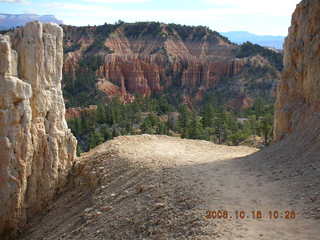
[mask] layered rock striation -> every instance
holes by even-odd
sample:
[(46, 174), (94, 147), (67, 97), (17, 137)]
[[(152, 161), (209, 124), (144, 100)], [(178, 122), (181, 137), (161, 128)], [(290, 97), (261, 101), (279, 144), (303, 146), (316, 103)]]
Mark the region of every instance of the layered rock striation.
[(1, 204), (0, 213), (0, 238), (5, 239), (16, 232), (18, 228), (24, 225), (30, 216), (47, 206), (59, 188), (65, 184), (69, 169), (75, 160), (76, 140), (67, 126), (65, 119), (65, 107), (61, 89), (63, 57), (63, 33), (62, 28), (55, 24), (45, 24), (38, 22), (32, 22), (8, 35), (0, 35), (0, 200)]
[[(261, 95), (259, 90), (264, 91), (267, 87), (270, 97), (279, 76), (279, 70), (265, 57), (251, 51), (246, 52), (245, 55), (238, 56), (242, 49), (214, 31), (204, 27), (190, 27), (171, 24), (164, 24), (152, 23), (122, 23), (114, 25), (107, 24), (96, 27), (80, 27), (64, 26), (65, 36), (64, 41), (65, 51), (64, 72), (65, 76), (64, 81), (67, 99), (72, 98), (74, 92), (81, 93), (83, 87), (81, 85), (83, 73), (87, 70), (93, 71), (97, 81), (89, 84), (97, 84), (92, 89), (92, 98), (97, 95), (93, 92), (98, 89), (110, 97), (118, 96), (125, 102), (132, 101), (135, 95), (148, 96), (155, 94), (171, 94), (178, 99), (188, 98), (193, 102), (198, 102), (202, 100), (206, 92), (214, 89), (218, 84), (228, 79), (234, 79), (235, 90), (231, 95), (236, 98), (245, 95), (249, 97)], [(276, 54), (281, 55), (261, 47), (269, 55)], [(257, 87), (253, 84), (267, 86), (256, 91)], [(89, 70), (87, 64), (91, 65)]]
[(121, 89), (120, 94), (125, 97), (128, 94), (138, 94), (144, 96), (149, 96), (154, 93), (163, 91), (173, 85), (189, 92), (197, 91), (197, 88), (202, 88), (206, 90), (213, 88), (222, 77), (233, 77), (241, 71), (245, 64), (249, 62), (248, 59), (231, 59), (215, 62), (204, 59), (196, 58), (189, 54), (180, 58), (170, 60), (160, 55), (140, 55), (135, 54), (131, 55), (120, 55), (123, 49), (115, 53), (105, 56), (102, 64), (97, 72), (99, 78), (113, 83)]
[(320, 0), (303, 0), (297, 7), (292, 18), (292, 24), (289, 30), (289, 34), (285, 42), (284, 53), (284, 68), (281, 80), (277, 90), (277, 97), (275, 119), (275, 127), (274, 134), (276, 140), (280, 140), (285, 136), (301, 128), (310, 127), (309, 122), (318, 117), (320, 110), (320, 24)]

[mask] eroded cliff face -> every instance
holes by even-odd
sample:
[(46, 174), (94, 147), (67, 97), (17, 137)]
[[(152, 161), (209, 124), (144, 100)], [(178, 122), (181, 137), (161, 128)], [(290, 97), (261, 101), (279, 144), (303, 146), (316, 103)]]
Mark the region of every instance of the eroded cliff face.
[[(99, 78), (113, 83), (120, 87), (120, 93), (122, 97), (128, 94), (139, 94), (143, 96), (149, 96), (153, 93), (160, 92), (174, 84), (188, 92), (197, 92), (197, 88), (201, 88), (205, 90), (212, 88), (219, 79), (224, 76), (231, 77), (239, 73), (248, 60), (238, 59), (234, 59), (232, 52), (236, 47), (232, 44), (225, 41), (216, 36), (216, 42), (212, 43), (211, 49), (208, 48), (208, 42), (186, 40), (185, 42), (178, 38), (178, 34), (166, 35), (146, 41), (142, 38), (138, 38), (126, 37), (123, 29), (119, 28), (114, 34), (107, 38), (104, 44), (113, 52), (104, 57), (102, 64), (97, 72)], [(163, 34), (167, 34), (166, 26), (162, 27)], [(213, 60), (208, 58), (215, 56)]]
[(320, 0), (303, 0), (297, 7), (292, 18), (292, 24), (289, 30), (289, 34), (285, 43), (284, 54), (284, 70), (282, 74), (282, 78), (277, 91), (277, 97), (275, 119), (275, 128), (274, 133), (276, 141), (283, 138), (286, 135), (300, 128), (308, 127), (308, 123), (312, 118), (316, 118), (320, 110), (320, 20)]
[[(93, 56), (100, 59), (96, 69), (92, 67), (97, 79), (95, 87), (110, 97), (118, 96), (125, 102), (133, 101), (135, 95), (149, 96), (154, 94), (174, 92), (181, 101), (186, 97), (193, 102), (198, 102), (202, 100), (206, 92), (216, 87), (218, 83), (226, 79), (236, 78), (234, 85), (238, 87), (234, 92), (234, 99), (244, 96), (251, 97), (253, 91), (248, 86), (253, 83), (267, 82), (268, 87), (267, 91), (272, 92), (280, 72), (265, 58), (260, 55), (238, 58), (237, 54), (239, 47), (215, 32), (203, 27), (189, 27), (177, 25), (170, 25), (155, 23), (144, 23), (128, 24), (124, 23), (116, 25), (106, 25), (95, 27), (81, 27), (63, 26), (66, 33), (65, 42), (65, 51), (64, 74), (69, 77), (65, 79), (64, 85), (72, 85), (68, 82), (74, 81), (73, 86), (81, 85), (75, 81), (93, 60)], [(272, 76), (264, 73), (261, 77), (254, 73), (246, 74), (246, 70), (253, 69), (268, 68), (265, 72), (274, 72)], [(260, 65), (256, 64), (258, 59), (262, 59)]]
[(1, 204), (0, 213), (0, 238), (3, 239), (25, 224), (28, 218), (46, 206), (54, 196), (58, 188), (65, 184), (68, 171), (75, 159), (76, 145), (76, 140), (68, 128), (65, 119), (65, 107), (61, 89), (63, 57), (63, 30), (56, 24), (43, 24), (39, 22), (29, 23), (23, 28), (17, 30), (9, 36), (0, 35), (0, 200)]

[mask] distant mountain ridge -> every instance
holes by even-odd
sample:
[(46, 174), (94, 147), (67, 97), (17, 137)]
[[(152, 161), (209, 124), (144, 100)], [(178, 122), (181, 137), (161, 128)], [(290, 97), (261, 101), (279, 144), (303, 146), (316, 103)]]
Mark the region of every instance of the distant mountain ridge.
[(38, 21), (46, 23), (51, 22), (59, 24), (60, 24), (64, 23), (53, 15), (47, 15), (27, 14), (4, 14), (0, 13), (0, 30), (6, 30), (20, 26), (24, 26), (27, 23), (33, 21)]
[(279, 49), (283, 49), (283, 45), (285, 37), (283, 36), (262, 35), (258, 35), (254, 34), (244, 31), (233, 31), (229, 32), (221, 32), (220, 34), (228, 38), (229, 38), (229, 40), (238, 44), (241, 44), (248, 41), (262, 46), (274, 48)]

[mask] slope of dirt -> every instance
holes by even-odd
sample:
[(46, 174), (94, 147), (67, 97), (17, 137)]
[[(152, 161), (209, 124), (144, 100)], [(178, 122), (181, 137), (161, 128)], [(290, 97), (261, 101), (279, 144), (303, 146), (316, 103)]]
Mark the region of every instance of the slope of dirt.
[[(304, 141), (292, 145), (295, 135), (288, 139), (261, 152), (249, 147), (233, 147), (218, 145), (203, 141), (187, 140), (163, 136), (140, 136), (120, 137), (99, 146), (82, 157), (80, 162), (76, 164), (70, 178), (70, 187), (58, 196), (56, 201), (47, 212), (30, 222), (28, 230), (21, 234), (21, 240), (92, 239), (219, 239), (231, 240), (238, 239), (255, 240), (259, 239), (310, 240), (320, 239), (320, 171), (320, 166), (315, 149), (320, 149), (316, 138), (309, 137), (314, 135), (306, 132), (298, 137)], [(228, 210), (228, 219), (209, 219), (205, 217), (208, 210)], [(279, 211), (279, 219), (268, 220), (269, 211)], [(260, 210), (264, 219), (252, 219), (252, 211)], [(245, 211), (245, 219), (236, 219), (236, 211)], [(286, 211), (295, 212), (295, 219), (286, 219)]]

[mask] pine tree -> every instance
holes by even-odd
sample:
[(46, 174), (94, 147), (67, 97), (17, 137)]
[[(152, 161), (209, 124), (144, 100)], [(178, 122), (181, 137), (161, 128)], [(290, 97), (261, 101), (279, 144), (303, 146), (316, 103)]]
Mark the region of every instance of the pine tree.
[(260, 122), (260, 127), (264, 140), (264, 144), (267, 145), (269, 144), (272, 139), (272, 119), (272, 115), (267, 115), (261, 119)]
[(95, 131), (96, 146), (97, 145), (102, 144), (104, 142), (104, 138), (102, 134), (98, 131)]
[(75, 135), (78, 136), (82, 134), (82, 127), (81, 129), (82, 125), (81, 122), (81, 118), (75, 118), (74, 121), (74, 127)]
[(89, 149), (91, 149), (95, 147), (96, 146), (96, 142), (94, 134), (95, 133), (91, 133), (89, 137)]
[(202, 121), (203, 127), (211, 127), (213, 126), (214, 114), (214, 110), (212, 106), (213, 105), (208, 104), (206, 105), (205, 105), (202, 116)]
[(106, 121), (106, 113), (104, 105), (100, 104), (97, 107), (96, 114), (96, 118), (98, 123), (101, 124), (105, 123)]
[(127, 134), (130, 134), (131, 135), (133, 131), (133, 124), (131, 122), (127, 122), (125, 127)]
[(84, 152), (82, 148), (81, 144), (78, 143), (77, 146), (77, 156), (78, 156), (82, 155), (80, 154)]
[(142, 124), (141, 127), (141, 129), (142, 133), (147, 134), (151, 134), (153, 133), (152, 126), (152, 125), (149, 119), (147, 117)]
[(82, 132), (87, 132), (89, 129), (89, 125), (88, 120), (85, 114), (81, 114), (81, 119), (80, 123), (81, 121), (81, 126)]
[(160, 122), (157, 128), (157, 134), (164, 135), (168, 134), (168, 130), (166, 124), (161, 122)]
[(226, 129), (225, 126), (226, 119), (224, 111), (222, 110), (217, 113), (217, 115), (215, 123), (215, 133), (217, 137), (219, 145), (220, 143), (221, 145), (223, 141), (224, 141)]
[(120, 136), (120, 134), (117, 128), (113, 128), (112, 133), (112, 138), (114, 138)]
[(104, 125), (101, 129), (102, 134), (104, 139), (104, 141), (108, 141), (108, 140), (112, 139), (112, 131), (110, 130), (111, 129), (105, 126)]
[(198, 118), (198, 116), (194, 113), (192, 116), (191, 122), (189, 126), (189, 138), (194, 139), (201, 139), (203, 130), (202, 127), (201, 123)]
[(187, 138), (188, 136), (188, 127), (190, 119), (190, 115), (191, 115), (186, 105), (183, 105), (179, 110), (178, 129), (179, 127), (180, 133), (182, 133), (182, 138)]

